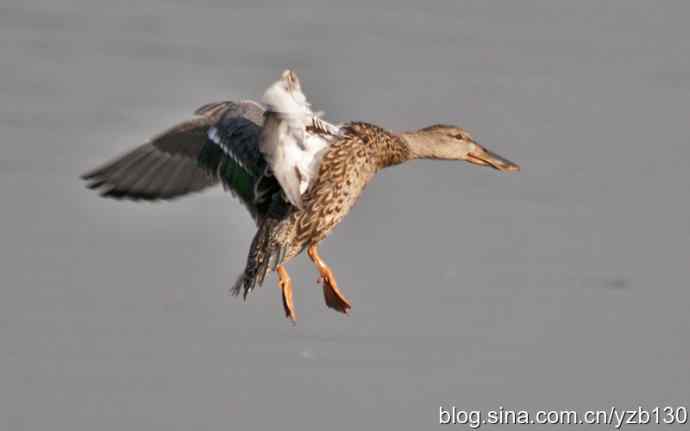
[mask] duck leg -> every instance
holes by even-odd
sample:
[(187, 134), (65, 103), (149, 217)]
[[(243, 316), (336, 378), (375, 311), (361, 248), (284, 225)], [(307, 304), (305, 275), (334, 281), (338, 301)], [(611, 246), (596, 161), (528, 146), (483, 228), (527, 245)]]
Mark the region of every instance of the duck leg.
[(352, 305), (339, 290), (334, 276), (330, 268), (325, 263), (318, 254), (318, 246), (315, 244), (309, 247), (307, 253), (310, 258), (316, 266), (320, 274), (320, 279), (323, 283), (323, 289), (325, 301), (327, 306), (345, 314), (347, 314)]
[(286, 317), (295, 323), (297, 317), (294, 310), (293, 297), (292, 282), (287, 271), (283, 265), (279, 265), (276, 269), (279, 279), (279, 284), (282, 294), (282, 301)]

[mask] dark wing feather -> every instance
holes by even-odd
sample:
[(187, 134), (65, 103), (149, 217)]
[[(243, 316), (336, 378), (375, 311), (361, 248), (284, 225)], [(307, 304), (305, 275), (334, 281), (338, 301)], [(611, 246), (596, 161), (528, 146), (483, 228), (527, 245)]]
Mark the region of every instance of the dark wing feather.
[[(247, 101), (239, 103), (221, 102), (204, 105), (195, 112), (197, 117), (179, 124), (158, 135), (145, 144), (82, 176), (88, 183), (88, 187), (101, 190), (102, 196), (121, 199), (146, 200), (171, 199), (207, 188), (220, 182), (241, 198), (255, 217), (254, 189), (265, 168), (265, 162), (258, 149), (258, 139), (263, 119), (263, 108), (254, 102)], [(212, 135), (217, 139), (209, 139), (209, 133), (213, 130)]]
[(203, 148), (198, 158), (198, 163), (221, 180), (225, 188), (237, 196), (248, 209), (254, 218), (263, 211), (259, 208), (263, 200), (259, 190), (261, 185), (268, 179), (264, 177), (266, 163), (258, 148), (258, 142), (261, 126), (244, 117), (232, 116), (224, 116), (209, 131), (207, 144)]
[(171, 199), (189, 193), (198, 191), (218, 183), (217, 178), (202, 170), (203, 175), (199, 174), (200, 169), (195, 159), (191, 155), (202, 148), (205, 143), (208, 126), (204, 117), (181, 123), (154, 138), (149, 142), (104, 165), (86, 174), (81, 177), (89, 182), (89, 188), (100, 189), (103, 196), (120, 199), (145, 200)]

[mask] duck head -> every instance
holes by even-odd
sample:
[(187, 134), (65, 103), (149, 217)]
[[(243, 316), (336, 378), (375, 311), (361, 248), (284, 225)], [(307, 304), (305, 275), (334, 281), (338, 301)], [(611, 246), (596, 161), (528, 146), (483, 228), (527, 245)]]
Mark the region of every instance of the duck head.
[(454, 126), (438, 124), (415, 131), (401, 134), (401, 138), (408, 146), (412, 154), (412, 158), (436, 159), (441, 160), (462, 160), (477, 165), (491, 167), (502, 172), (513, 172), (521, 170), (518, 165), (481, 146), (466, 129)]

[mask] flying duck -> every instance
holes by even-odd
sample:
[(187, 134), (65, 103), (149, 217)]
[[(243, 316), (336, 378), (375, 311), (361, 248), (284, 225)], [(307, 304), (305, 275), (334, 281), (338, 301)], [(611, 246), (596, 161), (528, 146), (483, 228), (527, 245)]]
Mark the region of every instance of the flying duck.
[(251, 245), (245, 268), (232, 288), (232, 294), (245, 297), (263, 282), (269, 270), (277, 273), (285, 315), (294, 322), (296, 318), (291, 281), (285, 263), (305, 250), (319, 272), (326, 305), (347, 315), (352, 305), (339, 289), (333, 272), (319, 255), (318, 246), (353, 207), (366, 186), (381, 169), (417, 159), (460, 160), (506, 172), (519, 171), (518, 165), (480, 146), (468, 131), (460, 127), (439, 124), (409, 132), (395, 133), (365, 122), (352, 122), (342, 125), (331, 124), (312, 111), (296, 74), (288, 70), (264, 93), (263, 104), (252, 101), (210, 103), (197, 109), (194, 116), (155, 136), (146, 143), (82, 176), (89, 188), (99, 190), (103, 197), (148, 201), (169, 200), (221, 184), (244, 204), (258, 227)]

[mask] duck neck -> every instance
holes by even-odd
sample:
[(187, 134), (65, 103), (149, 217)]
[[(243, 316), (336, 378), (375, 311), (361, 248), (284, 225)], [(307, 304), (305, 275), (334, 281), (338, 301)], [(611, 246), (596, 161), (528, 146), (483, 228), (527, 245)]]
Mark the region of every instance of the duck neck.
[(399, 134), (400, 141), (407, 147), (409, 154), (408, 160), (423, 159), (438, 159), (438, 157), (433, 150), (434, 150), (433, 140), (428, 136), (422, 133), (414, 132), (405, 132)]

